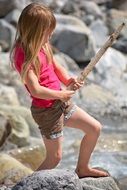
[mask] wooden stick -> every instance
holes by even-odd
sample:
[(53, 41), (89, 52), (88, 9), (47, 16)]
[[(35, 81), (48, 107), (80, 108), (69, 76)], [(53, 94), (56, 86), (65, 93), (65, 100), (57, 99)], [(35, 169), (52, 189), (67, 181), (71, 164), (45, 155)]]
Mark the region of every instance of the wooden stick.
[[(89, 63), (80, 74), (80, 76), (76, 79), (79, 81), (84, 81), (89, 73), (91, 72), (94, 67), (100, 59), (104, 54), (106, 51), (113, 43), (117, 38), (119, 35), (121, 31), (125, 25), (125, 23), (122, 23), (110, 36), (109, 38), (105, 43), (96, 54), (91, 60)], [(73, 86), (71, 84), (67, 89), (73, 90)]]

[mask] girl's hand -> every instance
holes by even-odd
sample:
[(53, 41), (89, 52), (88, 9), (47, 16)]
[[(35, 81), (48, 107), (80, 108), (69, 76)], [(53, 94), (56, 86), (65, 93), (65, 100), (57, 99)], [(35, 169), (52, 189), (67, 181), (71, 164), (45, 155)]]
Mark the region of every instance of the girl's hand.
[(70, 89), (73, 89), (75, 91), (82, 87), (84, 85), (84, 81), (78, 81), (77, 78), (73, 78), (73, 77), (69, 79), (68, 82), (67, 86), (70, 86)]
[(69, 101), (67, 100), (71, 99), (75, 92), (76, 91), (66, 90), (61, 90), (60, 93), (60, 100), (64, 102)]

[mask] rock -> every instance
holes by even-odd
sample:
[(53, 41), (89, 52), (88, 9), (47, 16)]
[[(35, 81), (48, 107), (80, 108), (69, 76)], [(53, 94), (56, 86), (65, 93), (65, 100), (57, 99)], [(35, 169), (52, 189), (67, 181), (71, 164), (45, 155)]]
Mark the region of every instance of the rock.
[(114, 43), (112, 47), (119, 51), (121, 51), (123, 53), (127, 54), (127, 38), (122, 37), (120, 38)]
[(19, 78), (15, 71), (11, 69), (9, 62), (10, 62), (9, 55), (9, 53), (0, 52), (0, 83), (4, 85), (8, 85), (8, 86), (12, 85), (11, 83), (12, 81), (16, 81), (20, 79)]
[[(110, 32), (111, 33), (122, 23), (126, 21), (127, 17), (127, 12), (121, 11), (115, 9), (111, 9), (108, 14), (107, 17), (107, 25), (109, 26)], [(121, 35), (125, 38), (127, 38), (127, 27), (123, 27), (125, 28), (121, 31)]]
[(17, 0), (6, 0), (2, 1), (4, 0), (0, 0), (0, 17), (4, 17), (6, 15), (11, 11), (13, 11), (11, 10), (18, 8), (16, 9), (22, 10), (26, 5), (30, 3), (30, 0), (19, 0), (21, 1)]
[(98, 19), (94, 21), (90, 26), (90, 28), (94, 37), (96, 44), (97, 48), (98, 47), (104, 46), (103, 45), (106, 41), (108, 38), (108, 29), (106, 25), (102, 20)]
[(107, 190), (120, 190), (116, 183), (112, 177), (107, 177), (103, 178), (97, 178), (99, 179), (91, 178), (85, 178), (80, 180), (82, 184), (84, 190), (104, 190), (102, 189)]
[(93, 114), (98, 114), (102, 116), (106, 115), (110, 115), (114, 113), (117, 109), (117, 103), (115, 98), (113, 94), (104, 88), (98, 85), (92, 84), (85, 86), (81, 91), (81, 96), (82, 102), (81, 106), (89, 112)]
[(28, 175), (33, 173), (33, 171), (29, 168), (28, 168), (15, 159), (9, 155), (1, 153), (0, 156), (0, 184), (6, 184), (4, 185), (10, 184), (14, 184), (18, 182), (22, 178)]
[(113, 8), (121, 10), (127, 11), (127, 1), (125, 0), (113, 0), (112, 4)]
[(11, 131), (11, 130), (8, 126), (7, 128), (7, 124), (8, 122), (7, 117), (4, 117), (4, 113), (3, 115), (1, 111), (0, 116), (0, 147), (3, 145), (6, 140), (6, 139), (9, 135)]
[(15, 115), (11, 114), (12, 115), (8, 115), (8, 124), (11, 128), (11, 133), (8, 138), (8, 140), (12, 142), (14, 144), (18, 145), (18, 147), (20, 147), (24, 146), (29, 145), (29, 138), (30, 134), (29, 131), (29, 127), (26, 121), (23, 117), (19, 115)]
[(17, 9), (15, 9), (13, 10), (6, 15), (5, 20), (15, 27), (17, 26), (17, 24), (19, 17), (21, 13), (22, 12)]
[(7, 86), (0, 84), (0, 104), (15, 105), (19, 106), (19, 102), (15, 89), (13, 87)]
[(120, 189), (121, 190), (126, 190), (127, 188), (127, 176), (125, 177), (124, 177), (119, 180), (118, 181), (118, 185)]
[[(121, 81), (123, 81), (124, 83), (123, 74), (125, 72), (126, 72), (127, 63), (126, 61), (126, 57), (120, 52), (110, 47), (100, 60), (93, 71), (92, 72), (92, 73), (94, 76), (95, 77), (94, 80), (96, 82), (105, 88), (106, 88), (113, 92), (111, 93), (116, 93), (116, 90), (118, 93), (118, 86), (120, 85), (121, 87)], [(119, 90), (121, 90), (124, 88), (120, 88)]]
[(56, 54), (55, 53), (54, 57), (58, 63), (62, 65), (68, 72), (79, 72), (80, 70), (80, 69), (77, 63), (67, 55), (63, 53), (60, 52)]
[(97, 4), (95, 2), (91, 1), (81, 1), (80, 5), (80, 9), (86, 12), (87, 15), (89, 15), (89, 14), (94, 16), (95, 19), (100, 18), (102, 18), (102, 14), (101, 10)]
[(73, 16), (61, 15), (55, 15), (57, 20), (57, 26), (52, 39), (52, 44), (58, 49), (62, 52), (68, 55), (73, 59), (78, 62), (81, 62), (90, 60), (93, 56), (95, 52), (95, 50), (93, 38), (91, 34), (91, 32), (86, 25), (82, 21), (77, 18)]
[(61, 10), (62, 13), (67, 14), (72, 14), (78, 11), (78, 8), (76, 4), (72, 1), (66, 1), (66, 2), (62, 9)]
[(0, 111), (2, 111), (5, 115), (6, 116), (10, 115), (11, 116), (12, 114), (12, 118), (14, 116), (16, 117), (17, 115), (17, 119), (20, 115), (23, 119), (24, 117), (24, 119), (27, 123), (29, 125), (30, 135), (34, 137), (41, 137), (39, 129), (38, 130), (37, 125), (34, 121), (31, 115), (30, 109), (27, 108), (23, 106), (14, 106), (4, 105), (0, 105)]
[(72, 189), (73, 190), (100, 190), (104, 189), (109, 190), (119, 190), (118, 186), (117, 185), (112, 177), (98, 178), (85, 178), (79, 179), (76, 173), (70, 170), (66, 169), (53, 169), (51, 170), (45, 170), (37, 172), (35, 172), (31, 175), (23, 179), (12, 188), (12, 190), (26, 190), (30, 189), (32, 190), (36, 189), (41, 190), (47, 189), (45, 190), (64, 190), (62, 189), (68, 190)]
[(78, 178), (78, 177), (75, 172), (67, 170), (51, 169), (53, 170), (45, 170), (37, 172), (35, 172), (30, 176), (27, 177), (20, 181), (17, 185), (12, 188), (12, 190), (26, 190), (31, 189), (31, 190), (35, 189), (42, 190), (46, 189), (47, 190), (61, 190), (63, 189), (68, 190), (72, 189), (73, 190), (82, 190), (82, 187)]
[(46, 153), (45, 151), (45, 147), (43, 142), (42, 139), (32, 138), (30, 138), (31, 141), (30, 146), (22, 147), (24, 148), (19, 148), (7, 151), (9, 152), (6, 153), (8, 153), (13, 157), (19, 161), (26, 166), (27, 166), (33, 170), (35, 171), (40, 165), (43, 161), (44, 161)]
[[(9, 51), (13, 44), (15, 37), (15, 32), (16, 32), (15, 28), (6, 21), (4, 19), (0, 19), (0, 30), (1, 28), (0, 37), (0, 42), (1, 40), (8, 45), (8, 49), (5, 50), (8, 51)], [(3, 47), (2, 50), (4, 50)]]

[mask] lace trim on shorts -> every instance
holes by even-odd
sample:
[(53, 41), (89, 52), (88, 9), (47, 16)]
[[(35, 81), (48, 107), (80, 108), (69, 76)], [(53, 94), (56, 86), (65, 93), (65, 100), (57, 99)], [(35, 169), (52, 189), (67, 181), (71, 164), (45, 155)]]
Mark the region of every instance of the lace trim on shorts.
[[(51, 133), (50, 138), (51, 139), (53, 139), (63, 136), (63, 131), (62, 131), (55, 133)], [(45, 135), (42, 135), (42, 137), (45, 137)]]
[(66, 114), (64, 116), (64, 121), (68, 120), (76, 110), (77, 106), (75, 104), (70, 111)]

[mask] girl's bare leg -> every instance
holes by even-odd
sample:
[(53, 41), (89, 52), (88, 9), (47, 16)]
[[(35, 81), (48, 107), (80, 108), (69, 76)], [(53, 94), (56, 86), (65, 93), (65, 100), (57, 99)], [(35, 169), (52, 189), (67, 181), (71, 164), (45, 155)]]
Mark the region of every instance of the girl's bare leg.
[(43, 138), (44, 144), (45, 144), (46, 152), (46, 157), (42, 164), (41, 164), (37, 170), (37, 171), (39, 170), (52, 169), (56, 167), (60, 161), (62, 157), (62, 143), (63, 137), (58, 137), (60, 138), (53, 139), (49, 139)]
[(98, 121), (88, 114), (83, 110), (77, 106), (77, 110), (72, 114), (71, 118), (66, 121), (65, 126), (75, 128), (81, 129), (85, 134), (81, 142), (78, 160), (76, 170), (75, 170), (79, 177), (84, 177), (88, 176), (99, 177), (103, 176), (104, 177), (109, 175), (106, 172), (95, 169), (89, 167), (89, 162), (91, 154), (93, 151), (96, 144), (102, 127), (100, 123)]

